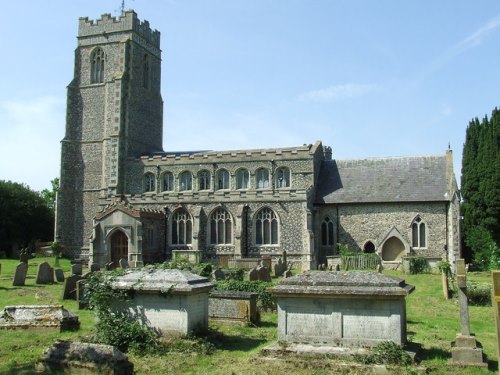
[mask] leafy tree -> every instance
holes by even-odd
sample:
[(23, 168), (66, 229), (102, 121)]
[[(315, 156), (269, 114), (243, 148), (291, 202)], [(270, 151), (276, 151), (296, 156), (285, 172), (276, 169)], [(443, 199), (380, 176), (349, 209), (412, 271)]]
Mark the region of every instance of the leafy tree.
[(492, 253), (500, 243), (500, 154), (499, 150), (500, 142), (500, 111), (495, 108), (490, 119), (486, 116), (481, 122), (476, 118), (470, 122), (466, 132), (466, 137), (463, 150), (461, 189), (463, 199), (462, 212), (464, 217), (463, 228), (464, 242), (469, 255), (472, 259), (474, 266), (479, 269), (487, 269), (495, 266), (495, 262), (491, 260), (495, 258)]
[(39, 193), (32, 190), (26, 185), (8, 181), (0, 180), (0, 248), (4, 249), (8, 251), (16, 244), (21, 247), (25, 247), (33, 243), (37, 240), (51, 240), (53, 235), (54, 215), (52, 210), (48, 208), (44, 200)]
[(55, 178), (49, 182), (51, 182), (51, 190), (47, 189), (43, 189), (40, 193), (41, 196), (48, 208), (52, 210), (55, 210), (56, 195), (59, 188), (59, 178)]

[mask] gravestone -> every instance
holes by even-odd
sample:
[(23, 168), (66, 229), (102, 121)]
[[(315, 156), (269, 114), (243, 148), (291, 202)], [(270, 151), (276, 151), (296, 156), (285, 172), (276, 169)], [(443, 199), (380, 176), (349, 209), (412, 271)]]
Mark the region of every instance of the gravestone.
[(40, 264), (39, 263), (36, 281), (37, 284), (49, 284), (54, 283), (54, 273), (53, 269), (49, 264), (48, 262), (44, 262)]
[(16, 267), (16, 268), (13, 281), (13, 286), (24, 286), (27, 273), (27, 269), (28, 267), (27, 263), (19, 263)]
[(81, 276), (83, 271), (81, 263), (75, 263), (71, 265), (71, 275), (79, 275)]
[(65, 281), (63, 293), (63, 299), (71, 299), (76, 300), (76, 283), (83, 278), (79, 275), (70, 275)]
[(91, 264), (90, 268), (90, 272), (95, 272), (100, 271), (100, 267), (99, 264), (95, 263), (94, 263), (92, 264)]
[(22, 249), (20, 255), (20, 262), (28, 264), (29, 255), (27, 249), (25, 248), (26, 249)]
[(266, 267), (262, 266), (261, 267), (257, 267), (258, 276), (258, 280), (262, 281), (271, 282), (271, 277), (269, 271), (270, 270)]
[(225, 280), (225, 274), (222, 270), (221, 268), (217, 268), (216, 270), (212, 272), (212, 276), (216, 281)]
[(85, 279), (81, 279), (76, 282), (76, 298), (79, 310), (80, 309), (84, 309), (88, 308), (89, 301), (89, 297), (86, 288), (86, 281)]
[(483, 362), (483, 353), (474, 336), (470, 331), (470, 326), (468, 308), (466, 276), (466, 269), (464, 259), (456, 259), (456, 273), (458, 294), (458, 298), (460, 313), (461, 332), (457, 334), (454, 346), (451, 351), (452, 356), (451, 361), (453, 363), (480, 366), (487, 366), (487, 364)]
[(123, 258), (122, 257), (119, 261), (119, 264), (122, 269), (126, 269), (130, 267), (129, 266), (127, 259)]
[(285, 278), (289, 278), (293, 276), (292, 275), (291, 269), (287, 269), (289, 270), (285, 271), (284, 276)]
[(62, 269), (55, 269), (54, 271), (55, 277), (57, 282), (64, 282), (65, 280), (64, 273)]
[(286, 270), (286, 268), (280, 257), (274, 267), (275, 272), (275, 276), (278, 277), (282, 276)]
[(42, 357), (36, 365), (36, 371), (46, 373), (62, 373), (109, 374), (132, 375), (134, 372), (134, 366), (123, 353), (114, 346), (98, 344), (66, 341), (58, 340), (53, 345), (44, 352)]
[(257, 269), (258, 268), (252, 268), (248, 273), (248, 280), (251, 281), (258, 281), (259, 279), (259, 273)]

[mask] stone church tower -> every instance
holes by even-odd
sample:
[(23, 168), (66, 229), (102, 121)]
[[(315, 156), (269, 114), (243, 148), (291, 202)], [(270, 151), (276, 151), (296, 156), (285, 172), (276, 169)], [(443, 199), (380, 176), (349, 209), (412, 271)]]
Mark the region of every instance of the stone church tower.
[(160, 92), (161, 56), (159, 32), (151, 29), (147, 21), (141, 22), (134, 11), (126, 11), (117, 19), (106, 13), (96, 22), (81, 17), (79, 21), (78, 43), (75, 53), (74, 77), (68, 87), (67, 101), (66, 130), (62, 145), (60, 187), (58, 197), (56, 227), (56, 239), (64, 244), (68, 255), (88, 255), (89, 235), (92, 231), (92, 218), (99, 209), (100, 200), (110, 196), (122, 194), (126, 191), (127, 171), (125, 165), (127, 158), (135, 158), (146, 152), (162, 151), (162, 113), (163, 103)]

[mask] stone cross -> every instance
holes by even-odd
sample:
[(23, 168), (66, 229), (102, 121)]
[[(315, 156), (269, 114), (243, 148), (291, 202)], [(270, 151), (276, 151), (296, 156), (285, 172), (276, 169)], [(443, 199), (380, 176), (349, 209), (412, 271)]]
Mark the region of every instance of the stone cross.
[(470, 335), (470, 328), (468, 308), (466, 279), (465, 259), (456, 259), (456, 272), (458, 291), (458, 297), (460, 312), (461, 330), (461, 334), (466, 336)]

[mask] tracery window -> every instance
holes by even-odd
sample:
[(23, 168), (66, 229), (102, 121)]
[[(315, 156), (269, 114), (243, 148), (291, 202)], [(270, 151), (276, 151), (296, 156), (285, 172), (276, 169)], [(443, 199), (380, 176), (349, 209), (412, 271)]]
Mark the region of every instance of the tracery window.
[(91, 83), (104, 83), (104, 64), (105, 56), (103, 50), (100, 48), (96, 48), (92, 53), (90, 58), (91, 66)]
[(179, 177), (179, 190), (181, 191), (192, 190), (192, 176), (190, 172), (186, 171), (185, 171), (181, 173)]
[(279, 188), (283, 188), (290, 187), (290, 172), (289, 168), (283, 167), (281, 167), (276, 170), (276, 187)]
[(273, 245), (278, 244), (278, 219), (274, 211), (268, 208), (263, 208), (257, 213), (255, 221), (255, 237), (257, 245)]
[(185, 209), (181, 208), (174, 212), (171, 222), (171, 245), (186, 245), (192, 243), (192, 220), (190, 215)]
[(144, 192), (152, 192), (156, 191), (155, 185), (155, 175), (152, 173), (146, 173), (144, 176)]
[(321, 242), (322, 246), (333, 246), (334, 244), (334, 227), (333, 223), (329, 217), (326, 217), (323, 221), (321, 225)]
[(215, 244), (219, 245), (224, 244), (232, 244), (232, 222), (231, 217), (228, 212), (224, 209), (220, 208), (213, 212), (210, 218), (210, 240), (211, 244)]
[(216, 188), (219, 190), (224, 189), (229, 189), (230, 185), (229, 178), (230, 178), (229, 173), (227, 170), (222, 169), (217, 172), (217, 184)]
[(170, 172), (166, 172), (163, 174), (162, 183), (162, 191), (173, 191), (174, 189), (174, 178), (172, 173)]
[(256, 171), (256, 185), (257, 189), (269, 188), (269, 172), (266, 168), (261, 168)]
[(249, 187), (249, 174), (248, 170), (244, 169), (239, 169), (236, 173), (236, 189), (248, 189)]
[(198, 189), (201, 190), (209, 190), (210, 188), (210, 183), (211, 177), (209, 172), (207, 171), (200, 171), (198, 175)]
[(425, 248), (426, 246), (426, 226), (425, 224), (420, 217), (421, 216), (417, 216), (413, 221), (411, 226), (412, 230), (412, 246), (415, 248)]
[(143, 63), (143, 87), (147, 89), (149, 88), (150, 82), (150, 70), (149, 59), (149, 55), (145, 54), (144, 56)]

